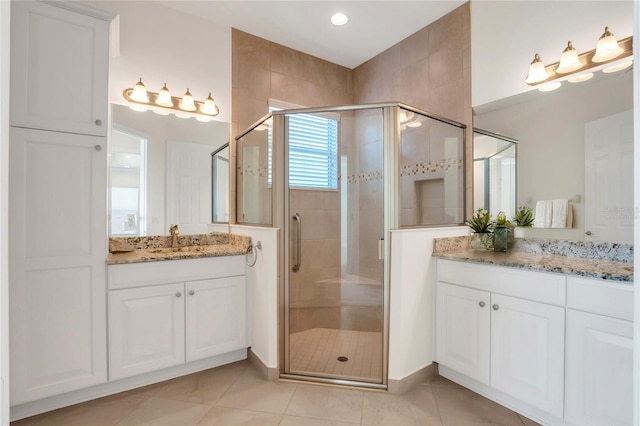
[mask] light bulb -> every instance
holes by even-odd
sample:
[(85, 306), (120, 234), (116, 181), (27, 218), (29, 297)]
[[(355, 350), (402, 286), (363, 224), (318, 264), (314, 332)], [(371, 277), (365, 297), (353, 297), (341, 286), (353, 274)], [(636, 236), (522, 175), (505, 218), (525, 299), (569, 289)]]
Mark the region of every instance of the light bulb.
[(189, 111), (196, 111), (197, 109), (195, 105), (194, 100), (188, 88), (186, 92), (183, 96), (181, 101), (180, 102), (180, 107), (182, 110)]
[(157, 98), (155, 102), (158, 105), (166, 107), (173, 107), (173, 103), (171, 95), (165, 83), (164, 85), (159, 92)]
[(583, 63), (579, 60), (577, 51), (573, 46), (571, 41), (569, 41), (567, 46), (564, 50), (562, 54), (560, 62), (558, 68), (556, 69), (556, 73), (564, 74), (573, 72), (583, 67)]
[(130, 96), (131, 99), (137, 102), (147, 103), (150, 101), (149, 100), (146, 88), (142, 82), (142, 79), (140, 78), (139, 82), (136, 83)]
[(552, 83), (548, 83), (538, 88), (539, 91), (544, 92), (549, 92), (558, 89), (560, 86), (561, 88), (561, 82), (550, 82)]
[(597, 63), (604, 62), (611, 60), (617, 57), (625, 51), (621, 48), (620, 48), (616, 39), (612, 33), (610, 32), (608, 27), (605, 27), (605, 31), (599, 39), (597, 44), (595, 56), (592, 59), (592, 61)]
[(631, 59), (630, 61), (626, 61), (618, 64), (607, 67), (602, 70), (603, 73), (612, 73), (620, 71), (626, 69), (632, 65), (633, 61)]
[(217, 107), (213, 98), (212, 97), (210, 92), (207, 98), (206, 98), (202, 107), (201, 108), (201, 112), (205, 114), (212, 115), (217, 115), (219, 111)]
[(592, 78), (595, 75), (592, 73), (584, 73), (568, 79), (569, 83), (578, 83), (586, 81)]
[(539, 54), (536, 53), (534, 59), (531, 63), (529, 70), (528, 75), (525, 81), (528, 84), (534, 84), (546, 80), (549, 76), (545, 69), (545, 67), (540, 58)]

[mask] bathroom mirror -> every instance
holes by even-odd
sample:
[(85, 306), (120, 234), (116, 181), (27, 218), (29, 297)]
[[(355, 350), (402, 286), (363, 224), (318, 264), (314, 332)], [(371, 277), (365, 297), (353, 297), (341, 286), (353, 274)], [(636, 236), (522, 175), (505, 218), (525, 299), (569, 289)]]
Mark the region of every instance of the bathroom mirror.
[(172, 115), (159, 115), (150, 111), (142, 112), (133, 111), (127, 106), (112, 104), (112, 123), (110, 143), (111, 162), (110, 175), (110, 236), (169, 235), (169, 224), (178, 224), (182, 234), (205, 233), (212, 218), (212, 180), (211, 153), (228, 141), (230, 133), (229, 123), (217, 121), (199, 122), (193, 119), (182, 119)]
[[(550, 92), (533, 91), (474, 108), (474, 126), (518, 139), (517, 206), (524, 205), (534, 208), (538, 200), (568, 199), (572, 204), (573, 222), (572, 228), (558, 229), (527, 229), (527, 236), (581, 241), (588, 240), (623, 242), (605, 232), (596, 232), (587, 228), (588, 217), (605, 218), (602, 227), (628, 227), (625, 217), (618, 213), (625, 212), (624, 197), (606, 206), (591, 195), (586, 183), (588, 153), (585, 149), (587, 138), (586, 129), (594, 123), (633, 109), (633, 73), (628, 70), (607, 74), (597, 71), (591, 80), (575, 84), (564, 82), (558, 90)], [(633, 175), (632, 161), (625, 161), (626, 167), (600, 165), (607, 173), (600, 178), (622, 179), (625, 183)], [(633, 126), (632, 122), (618, 127), (628, 129)], [(620, 235), (633, 236), (630, 231)], [(615, 176), (622, 169), (621, 176)]]
[(490, 212), (494, 217), (501, 211), (505, 212), (507, 218), (511, 219), (515, 217), (516, 207), (516, 159), (517, 141), (511, 138), (474, 127), (473, 136), (473, 153), (474, 211), (479, 208), (483, 208)]

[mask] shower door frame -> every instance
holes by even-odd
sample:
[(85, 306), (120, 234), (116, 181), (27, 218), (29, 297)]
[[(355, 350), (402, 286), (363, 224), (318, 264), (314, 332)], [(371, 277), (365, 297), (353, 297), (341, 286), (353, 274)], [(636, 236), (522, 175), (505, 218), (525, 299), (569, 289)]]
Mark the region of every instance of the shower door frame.
[[(281, 230), (279, 237), (279, 335), (279, 363), (280, 377), (307, 381), (381, 389), (386, 389), (388, 380), (389, 332), (390, 257), (391, 251), (390, 230), (399, 228), (399, 160), (400, 138), (399, 115), (400, 107), (407, 109), (403, 104), (395, 103), (373, 104), (283, 110), (273, 112), (273, 134), (272, 157), (273, 164), (284, 164), (282, 168), (273, 167), (273, 180), (274, 196), (273, 211), (274, 225)], [(307, 375), (290, 374), (289, 355), (290, 340), (289, 311), (289, 276), (291, 265), (289, 238), (291, 230), (289, 214), (289, 192), (288, 165), (288, 136), (285, 115), (297, 113), (324, 113), (365, 110), (382, 108), (383, 120), (383, 230), (384, 239), (383, 250), (384, 255), (383, 272), (383, 305), (382, 360), (381, 383), (368, 382)], [(277, 141), (283, 142), (278, 146)]]

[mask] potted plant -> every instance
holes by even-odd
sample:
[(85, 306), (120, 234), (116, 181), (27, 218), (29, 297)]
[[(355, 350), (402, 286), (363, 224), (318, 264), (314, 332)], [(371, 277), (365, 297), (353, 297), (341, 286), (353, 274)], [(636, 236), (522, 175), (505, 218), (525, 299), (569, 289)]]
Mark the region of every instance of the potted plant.
[(481, 208), (475, 211), (471, 219), (468, 220), (464, 223), (471, 228), (474, 232), (472, 236), (470, 244), (473, 249), (478, 250), (489, 250), (493, 248), (493, 234), (491, 231), (490, 213), (486, 210)]
[(522, 227), (531, 227), (534, 222), (534, 214), (532, 208), (523, 205), (518, 208), (516, 212), (515, 219), (517, 226)]
[(494, 250), (499, 251), (506, 252), (508, 243), (511, 239), (510, 238), (513, 234), (510, 221), (506, 219), (506, 215), (504, 211), (500, 211), (497, 216), (496, 221), (494, 227)]

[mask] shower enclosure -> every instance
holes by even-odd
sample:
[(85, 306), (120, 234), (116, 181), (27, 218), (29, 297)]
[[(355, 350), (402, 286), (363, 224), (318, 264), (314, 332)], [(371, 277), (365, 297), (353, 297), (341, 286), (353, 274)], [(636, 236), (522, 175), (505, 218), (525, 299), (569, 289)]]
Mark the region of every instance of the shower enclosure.
[(302, 379), (380, 388), (386, 388), (389, 335), (389, 296), (390, 282), (390, 233), (391, 229), (461, 224), (464, 220), (464, 125), (399, 103), (273, 111), (236, 138), (237, 223), (280, 228), (280, 367), (282, 376)]

